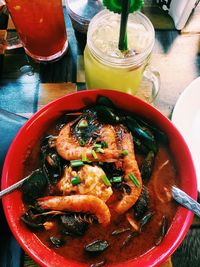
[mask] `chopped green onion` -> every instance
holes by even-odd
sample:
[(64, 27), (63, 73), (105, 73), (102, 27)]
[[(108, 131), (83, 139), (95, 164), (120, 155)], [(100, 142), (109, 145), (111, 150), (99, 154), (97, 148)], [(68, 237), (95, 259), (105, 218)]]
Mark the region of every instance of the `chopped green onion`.
[(81, 160), (71, 160), (70, 163), (71, 167), (79, 167), (84, 165), (83, 161)]
[(111, 186), (111, 184), (109, 180), (106, 175), (102, 175), (102, 179), (105, 185), (107, 186)]
[(135, 177), (133, 173), (130, 173), (128, 176), (133, 183), (134, 183), (136, 187), (140, 187), (140, 184), (136, 177)]
[(104, 153), (104, 150), (102, 148), (98, 148), (97, 147), (96, 152), (103, 153)]
[(83, 162), (88, 160), (87, 159), (86, 151), (83, 151), (82, 154), (82, 160)]
[(79, 142), (80, 146), (83, 146), (81, 147), (85, 146), (86, 142), (82, 139), (80, 139)]
[(127, 156), (129, 153), (129, 151), (127, 150), (123, 150), (121, 153), (122, 156)]
[(95, 143), (93, 147), (93, 148), (96, 152), (96, 149), (101, 148), (101, 144)]
[(108, 143), (106, 141), (102, 141), (101, 143), (101, 147), (104, 148), (108, 148)]
[(80, 176), (75, 176), (71, 178), (71, 184), (73, 185), (77, 185), (81, 183), (81, 181), (79, 177)]
[(111, 180), (112, 183), (117, 183), (122, 182), (122, 176), (115, 176), (117, 177), (113, 177)]
[(84, 128), (88, 127), (88, 123), (86, 119), (83, 119), (79, 122), (78, 127), (80, 128)]
[(98, 157), (95, 151), (93, 150), (91, 150), (91, 153), (94, 158), (94, 159), (98, 159)]

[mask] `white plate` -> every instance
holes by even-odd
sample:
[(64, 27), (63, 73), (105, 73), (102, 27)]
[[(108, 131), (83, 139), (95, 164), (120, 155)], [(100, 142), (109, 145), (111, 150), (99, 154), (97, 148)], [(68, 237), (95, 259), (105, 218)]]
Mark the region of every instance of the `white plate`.
[(200, 77), (192, 82), (183, 92), (179, 98), (177, 102), (173, 111), (172, 117), (172, 121), (179, 130), (183, 136), (191, 152), (196, 170), (198, 187), (198, 191), (200, 191)]

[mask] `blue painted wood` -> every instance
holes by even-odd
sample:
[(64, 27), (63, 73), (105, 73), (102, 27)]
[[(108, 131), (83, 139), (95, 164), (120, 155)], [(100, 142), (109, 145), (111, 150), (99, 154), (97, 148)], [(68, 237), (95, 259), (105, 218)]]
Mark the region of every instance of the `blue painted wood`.
[[(4, 215), (2, 207), (2, 203), (0, 201), (0, 267), (20, 267), (22, 262), (22, 256), (23, 252), (19, 245), (13, 236), (9, 228)], [(0, 158), (0, 173), (1, 173), (4, 160), (8, 149), (14, 137), (23, 124), (26, 122), (26, 118), (17, 115), (6, 111), (7, 110), (0, 109), (0, 151), (1, 149)]]

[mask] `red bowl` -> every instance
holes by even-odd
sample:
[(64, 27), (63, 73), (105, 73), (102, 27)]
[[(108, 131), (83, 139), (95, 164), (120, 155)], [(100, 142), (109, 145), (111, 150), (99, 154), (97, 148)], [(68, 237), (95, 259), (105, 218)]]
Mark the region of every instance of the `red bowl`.
[[(182, 136), (170, 121), (156, 109), (152, 106), (135, 97), (121, 92), (109, 90), (89, 90), (70, 94), (60, 98), (48, 104), (32, 116), (21, 129), (11, 145), (6, 158), (3, 170), (2, 181), (2, 190), (21, 179), (22, 175), (24, 160), (31, 149), (38, 141), (50, 124), (62, 115), (66, 110), (69, 111), (80, 109), (87, 105), (95, 102), (97, 95), (104, 95), (110, 98), (114, 102), (117, 107), (136, 113), (144, 117), (159, 127), (168, 135), (169, 141), (169, 145), (178, 169), (178, 178), (180, 181), (180, 188), (193, 198), (197, 199), (197, 188), (195, 171), (189, 150)], [(75, 267), (76, 266), (86, 266), (86, 265), (64, 258), (40, 242), (36, 235), (26, 228), (20, 220), (20, 216), (24, 213), (24, 206), (22, 202), (20, 191), (16, 191), (11, 194), (4, 197), (3, 202), (4, 211), (8, 222), (14, 236), (26, 253), (32, 257), (36, 262), (42, 266), (54, 267), (67, 266)], [(125, 266), (158, 266), (168, 258), (176, 249), (184, 238), (189, 228), (193, 218), (193, 213), (185, 208), (179, 206), (171, 225), (161, 244), (140, 257), (134, 259), (126, 263), (115, 264), (114, 267)]]

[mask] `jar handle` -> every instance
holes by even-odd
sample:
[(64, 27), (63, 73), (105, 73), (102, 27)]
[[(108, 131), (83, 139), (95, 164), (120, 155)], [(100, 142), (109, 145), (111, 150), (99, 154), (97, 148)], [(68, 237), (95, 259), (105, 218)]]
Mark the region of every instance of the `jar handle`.
[(152, 103), (155, 99), (159, 91), (160, 87), (160, 73), (157, 71), (153, 69), (149, 66), (148, 65), (144, 71), (143, 76), (146, 80), (149, 80), (152, 84), (152, 91), (151, 96), (148, 102)]

